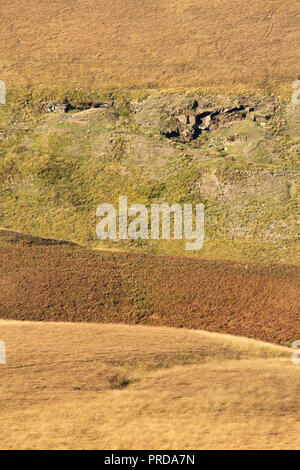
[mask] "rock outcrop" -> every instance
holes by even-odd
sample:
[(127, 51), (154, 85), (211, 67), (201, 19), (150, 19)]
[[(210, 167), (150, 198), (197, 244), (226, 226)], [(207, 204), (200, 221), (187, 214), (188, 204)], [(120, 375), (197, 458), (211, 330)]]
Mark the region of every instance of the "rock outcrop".
[(228, 127), (235, 121), (239, 121), (248, 118), (254, 121), (265, 122), (271, 118), (271, 114), (256, 113), (254, 107), (250, 106), (239, 105), (234, 107), (226, 108), (214, 108), (201, 111), (193, 110), (188, 110), (184, 113), (173, 115), (179, 124), (177, 132), (172, 135), (165, 135), (168, 137), (180, 137), (185, 141), (189, 141), (195, 139), (202, 133)]
[(146, 127), (154, 127), (159, 128), (161, 134), (168, 138), (187, 142), (196, 139), (200, 134), (231, 126), (233, 122), (248, 119), (264, 124), (274, 115), (277, 105), (276, 100), (271, 98), (262, 102), (258, 97), (249, 98), (245, 97), (233, 100), (227, 97), (200, 97), (196, 99), (184, 96), (170, 97), (166, 97), (160, 98), (153, 98), (134, 104), (132, 108), (135, 118), (139, 125)]
[(75, 104), (71, 104), (67, 99), (61, 101), (55, 102), (51, 102), (43, 103), (43, 108), (44, 112), (53, 113), (66, 113), (73, 110), (76, 111), (82, 111), (95, 108), (108, 108), (113, 106), (113, 102), (95, 102), (91, 101), (87, 102), (80, 102)]

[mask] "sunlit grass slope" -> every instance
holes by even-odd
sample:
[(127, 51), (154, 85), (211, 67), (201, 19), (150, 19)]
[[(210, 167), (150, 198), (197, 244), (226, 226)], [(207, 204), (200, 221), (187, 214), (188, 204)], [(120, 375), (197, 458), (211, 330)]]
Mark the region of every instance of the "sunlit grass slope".
[(300, 446), (299, 403), (299, 373), (291, 361), (291, 350), (245, 339), (203, 332), (138, 326), (37, 323), (0, 321), (0, 338), (7, 343), (7, 365), (0, 365), (1, 391), (1, 421), (4, 431), (0, 437), (0, 449), (218, 449), (296, 449)]
[(223, 86), (229, 90), (236, 85), (247, 87), (260, 86), (266, 89), (285, 85), (289, 88), (292, 81), (298, 77), (300, 56), (299, 39), (299, 2), (295, 0), (287, 2), (279, 0), (252, 1), (240, 0), (171, 0), (118, 0), (114, 1), (82, 0), (74, 4), (74, 0), (19, 0), (15, 2), (2, 0), (0, 26), (0, 78), (8, 83), (33, 85), (50, 84), (105, 87), (126, 86)]

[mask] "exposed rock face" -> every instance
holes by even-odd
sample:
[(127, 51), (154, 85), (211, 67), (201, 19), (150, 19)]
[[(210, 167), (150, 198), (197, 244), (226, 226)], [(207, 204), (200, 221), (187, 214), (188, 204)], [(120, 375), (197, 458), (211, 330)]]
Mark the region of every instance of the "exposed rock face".
[(135, 115), (135, 118), (139, 125), (149, 127), (158, 127), (163, 135), (170, 139), (174, 139), (186, 142), (197, 138), (200, 134), (222, 128), (230, 127), (233, 121), (240, 121), (244, 119), (250, 119), (261, 123), (262, 125), (272, 117), (276, 109), (277, 104), (275, 99), (269, 101), (263, 102), (257, 97), (248, 98), (243, 96), (239, 99), (231, 100), (230, 98), (200, 97), (196, 99), (184, 96), (173, 97), (169, 97), (149, 99), (139, 103), (135, 103), (132, 108)]
[(188, 124), (189, 122), (189, 116), (184, 114), (179, 114), (181, 115), (175, 115), (176, 119), (177, 119), (183, 124)]
[(232, 180), (224, 179), (220, 174), (214, 173), (208, 173), (204, 174), (195, 182), (195, 186), (202, 195), (209, 196), (218, 197), (228, 204), (235, 203), (240, 200), (247, 201), (257, 194), (267, 197), (271, 197), (277, 203), (290, 192), (298, 192), (300, 177), (300, 172), (282, 171), (270, 171), (236, 170), (233, 174)]
[(65, 100), (60, 102), (55, 102), (45, 103), (43, 107), (44, 111), (50, 113), (66, 113), (70, 108), (68, 107), (70, 107), (69, 103)]
[(55, 102), (44, 103), (43, 108), (45, 112), (52, 113), (67, 113), (68, 111), (75, 110), (82, 111), (95, 108), (108, 108), (113, 106), (113, 102), (80, 102), (75, 105), (70, 104), (67, 99), (66, 100)]
[(251, 119), (255, 121), (265, 122), (272, 117), (269, 114), (255, 113), (253, 107), (241, 105), (229, 108), (216, 108), (198, 112), (197, 109), (193, 111), (187, 110), (185, 115), (184, 113), (179, 115), (175, 113), (174, 117), (186, 127), (178, 133), (183, 137), (183, 140), (191, 140), (195, 138), (203, 132), (208, 131), (216, 130), (216, 129), (229, 127), (233, 121), (240, 121), (247, 118)]

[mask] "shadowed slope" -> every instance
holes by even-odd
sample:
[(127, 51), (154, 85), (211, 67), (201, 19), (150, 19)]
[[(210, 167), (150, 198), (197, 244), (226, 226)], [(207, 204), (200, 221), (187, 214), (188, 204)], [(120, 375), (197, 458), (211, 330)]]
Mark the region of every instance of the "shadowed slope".
[(95, 252), (80, 248), (64, 246), (38, 246), (25, 244), (8, 243), (7, 239), (0, 244), (0, 317), (8, 319), (62, 321), (119, 322), (194, 328), (245, 336), (277, 343), (291, 342), (298, 338), (300, 333), (299, 306), (299, 284), (300, 269), (294, 266), (285, 266), (254, 264), (247, 265), (229, 262), (197, 261), (189, 258), (163, 257), (125, 253)]

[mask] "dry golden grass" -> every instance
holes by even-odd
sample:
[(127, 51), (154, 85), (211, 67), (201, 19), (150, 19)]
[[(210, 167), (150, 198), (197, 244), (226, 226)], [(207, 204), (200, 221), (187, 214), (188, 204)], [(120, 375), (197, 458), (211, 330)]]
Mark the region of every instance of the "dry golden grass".
[(15, 2), (2, 0), (0, 24), (0, 77), (7, 82), (8, 86), (17, 84), (38, 85), (50, 84), (105, 87), (126, 86), (224, 86), (231, 90), (235, 83), (269, 87), (274, 83), (286, 84), (290, 88), (291, 81), (296, 79), (299, 74), (300, 48), (299, 14), (300, 6), (298, 0), (251, 0), (213, 0), (209, 2), (205, 0), (123, 0), (104, 2), (97, 0), (82, 0), (74, 4), (73, 0), (19, 0)]
[(7, 343), (7, 365), (0, 365), (1, 395), (1, 426), (0, 449), (177, 449), (204, 449), (208, 448), (245, 449), (294, 449), (300, 446), (299, 377), (297, 366), (292, 364), (289, 349), (241, 338), (204, 332), (139, 326), (20, 322), (0, 321), (0, 338)]

